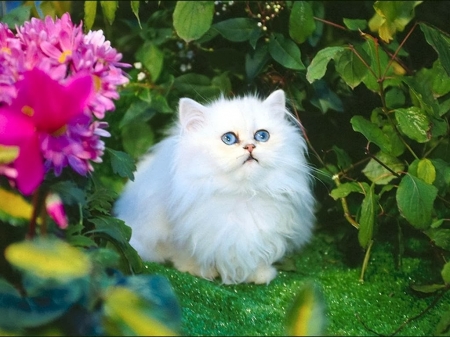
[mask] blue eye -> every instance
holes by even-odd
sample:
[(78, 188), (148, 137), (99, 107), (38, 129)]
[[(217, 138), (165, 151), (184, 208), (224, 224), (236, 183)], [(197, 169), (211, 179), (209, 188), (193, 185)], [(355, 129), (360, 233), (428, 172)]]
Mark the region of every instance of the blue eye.
[(228, 132), (223, 135), (222, 134), (221, 140), (227, 145), (231, 145), (237, 143), (238, 140), (236, 135), (232, 132)]
[(265, 130), (259, 130), (254, 134), (254, 138), (256, 141), (263, 142), (267, 142), (269, 140), (270, 136), (269, 132)]

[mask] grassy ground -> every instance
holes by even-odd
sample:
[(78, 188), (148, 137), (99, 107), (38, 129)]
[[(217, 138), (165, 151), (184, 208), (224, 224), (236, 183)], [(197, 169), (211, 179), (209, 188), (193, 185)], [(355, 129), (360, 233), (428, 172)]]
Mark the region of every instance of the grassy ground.
[[(291, 272), (281, 271), (276, 279), (267, 286), (245, 284), (233, 286), (222, 285), (218, 282), (211, 282), (178, 272), (172, 268), (152, 263), (147, 264), (148, 273), (165, 275), (170, 281), (179, 298), (183, 313), (183, 333), (189, 335), (285, 335), (285, 318), (286, 312), (299, 288), (308, 280), (313, 280), (321, 290), (325, 301), (327, 320), (327, 335), (388, 335), (393, 333), (405, 320), (421, 313), (432, 302), (436, 295), (426, 296), (414, 292), (410, 287), (410, 282), (441, 283), (438, 266), (433, 266), (432, 260), (416, 254), (404, 254), (401, 268), (396, 268), (392, 245), (387, 242), (378, 242), (374, 244), (372, 255), (365, 277), (365, 283), (359, 282), (360, 266), (348, 262), (352, 254), (362, 261), (362, 257), (357, 247), (348, 249), (339, 249), (338, 242), (331, 233), (322, 232), (299, 254), (292, 257), (297, 270)], [(450, 293), (448, 293), (429, 311), (406, 325), (397, 335), (432, 335), (442, 315), (450, 310)]]

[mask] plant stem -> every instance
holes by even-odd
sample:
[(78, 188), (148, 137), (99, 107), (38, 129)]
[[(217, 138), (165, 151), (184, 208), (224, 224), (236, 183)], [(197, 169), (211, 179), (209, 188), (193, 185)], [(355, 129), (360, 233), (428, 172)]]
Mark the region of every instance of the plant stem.
[(38, 189), (33, 193), (32, 200), (33, 210), (29, 225), (27, 236), (28, 240), (34, 238), (36, 231), (36, 227), (37, 219), (39, 212), (39, 189)]
[[(357, 229), (359, 229), (359, 225), (352, 217), (349, 211), (348, 206), (346, 199), (346, 198), (342, 197), (344, 198), (340, 198), (342, 206), (344, 212), (344, 216), (347, 221), (354, 227)], [(341, 185), (338, 174), (334, 174), (332, 178), (336, 185), (336, 186), (340, 186)]]

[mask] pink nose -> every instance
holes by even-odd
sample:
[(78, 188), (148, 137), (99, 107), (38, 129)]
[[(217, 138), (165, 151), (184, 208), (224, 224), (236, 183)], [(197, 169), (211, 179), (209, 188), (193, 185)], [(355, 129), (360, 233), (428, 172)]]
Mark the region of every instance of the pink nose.
[(253, 144), (248, 144), (243, 147), (243, 148), (249, 151), (249, 153), (253, 153), (252, 152), (256, 146)]

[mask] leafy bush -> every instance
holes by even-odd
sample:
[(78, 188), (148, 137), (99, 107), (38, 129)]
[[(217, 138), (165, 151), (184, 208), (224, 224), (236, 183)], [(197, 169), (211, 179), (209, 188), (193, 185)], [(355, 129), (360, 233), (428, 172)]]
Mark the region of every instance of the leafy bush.
[[(46, 231), (64, 237), (72, 246), (89, 247), (86, 261), (127, 274), (142, 272), (141, 261), (128, 243), (130, 232), (127, 226), (110, 215), (111, 205), (127, 178), (132, 178), (133, 164), (149, 147), (163, 137), (165, 128), (174, 120), (178, 99), (187, 96), (204, 103), (222, 94), (227, 96), (255, 92), (265, 95), (277, 88), (285, 89), (291, 110), (303, 125), (317, 179), (319, 230), (335, 227), (359, 245), (359, 251), (354, 251), (361, 265), (361, 282), (369, 263), (372, 246), (383, 239), (391, 242), (401, 267), (402, 254), (432, 252), (441, 275), (433, 285), (414, 283), (413, 289), (420, 292), (442, 294), (450, 288), (450, 269), (448, 261), (450, 246), (450, 156), (448, 116), (450, 109), (450, 40), (447, 23), (449, 11), (445, 2), (398, 1), (320, 2), (316, 1), (235, 2), (231, 1), (159, 2), (86, 1), (72, 3), (73, 19), (84, 19), (84, 29), (101, 28), (133, 68), (128, 71), (130, 82), (122, 90), (115, 112), (105, 116), (112, 137), (106, 140), (104, 164), (93, 164), (95, 171), (85, 179), (66, 170), (58, 178), (48, 175), (44, 183), (47, 190), (60, 194), (69, 219), (69, 228), (63, 232), (54, 223), (38, 226), (41, 235)], [(136, 282), (117, 274), (109, 275), (106, 268), (100, 275), (90, 272), (77, 277), (70, 275), (50, 286), (40, 284), (40, 290), (49, 292), (66, 291), (69, 299), (64, 308), (55, 305), (38, 324), (44, 324), (57, 317), (67, 317), (68, 303), (77, 305), (84, 316), (89, 310), (97, 313), (87, 333), (129, 333), (126, 318), (106, 318), (108, 323), (101, 331), (93, 330), (105, 314), (104, 308), (121, 302), (126, 291), (134, 291), (145, 300), (150, 297), (139, 292)], [(32, 209), (29, 202), (22, 199), (4, 181), (0, 205), (4, 246), (23, 240)], [(40, 7), (21, 7), (2, 18), (4, 22), (21, 24), (34, 11), (58, 11), (43, 1)], [(7, 278), (26, 292), (37, 287), (27, 275), (36, 275), (36, 270), (26, 264), (23, 274), (7, 272)], [(94, 302), (85, 300), (87, 279), (92, 289), (101, 289)], [(2, 286), (12, 302), (20, 300), (14, 289), (6, 283)], [(19, 202), (28, 213), (15, 214), (14, 209)], [(50, 239), (47, 250), (52, 250), (57, 243)], [(37, 241), (22, 249), (36, 249)], [(69, 292), (67, 284), (81, 284)], [(142, 302), (136, 299), (136, 310), (142, 309)], [(449, 326), (444, 316), (440, 326)], [(117, 289), (123, 281), (128, 289)], [(21, 266), (9, 259), (15, 267)]]

